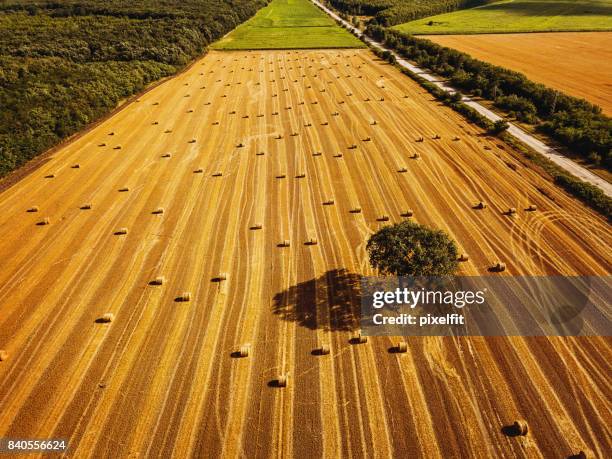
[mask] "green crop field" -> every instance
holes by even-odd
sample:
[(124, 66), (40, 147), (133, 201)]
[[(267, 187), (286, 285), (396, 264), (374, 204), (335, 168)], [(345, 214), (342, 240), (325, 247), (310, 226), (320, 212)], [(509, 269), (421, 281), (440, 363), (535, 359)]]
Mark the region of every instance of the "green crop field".
[(328, 16), (308, 0), (273, 0), (268, 6), (262, 9), (252, 18), (212, 46), (215, 49), (237, 50), (252, 49), (283, 49), (318, 48), (339, 48), (364, 47), (363, 43), (348, 32), (340, 27)]
[(584, 31), (612, 31), (612, 0), (505, 0), (474, 8), (457, 11), (450, 13), (432, 16), (398, 25), (393, 28), (412, 34), (465, 34), (488, 33)]

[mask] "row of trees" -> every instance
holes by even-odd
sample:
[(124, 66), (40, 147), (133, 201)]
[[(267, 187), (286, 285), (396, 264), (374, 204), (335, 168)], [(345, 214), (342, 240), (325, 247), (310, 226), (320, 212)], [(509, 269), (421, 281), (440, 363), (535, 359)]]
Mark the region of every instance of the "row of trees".
[(152, 82), (172, 74), (206, 50), (208, 44), (224, 35), (264, 6), (269, 0), (165, 0), (161, 2), (150, 0), (86, 0), (39, 3), (35, 1), (20, 1), (0, 3), (0, 177), (112, 110), (123, 99), (141, 90)]
[(612, 120), (601, 112), (600, 108), (584, 100), (569, 96), (547, 87), (529, 80), (522, 74), (477, 60), (462, 52), (441, 46), (428, 40), (422, 39), (376, 25), (370, 25), (367, 30), (368, 35), (394, 49), (401, 55), (438, 74), (448, 78), (454, 86), (462, 90), (494, 101), (496, 105), (513, 113), (517, 118), (533, 124), (583, 158), (599, 163), (607, 169), (612, 171)]
[(341, 11), (353, 15), (362, 16), (373, 16), (371, 23), (384, 26), (390, 26), (407, 22), (429, 16), (450, 12), (462, 8), (477, 6), (493, 0), (329, 0), (329, 3), (335, 8)]

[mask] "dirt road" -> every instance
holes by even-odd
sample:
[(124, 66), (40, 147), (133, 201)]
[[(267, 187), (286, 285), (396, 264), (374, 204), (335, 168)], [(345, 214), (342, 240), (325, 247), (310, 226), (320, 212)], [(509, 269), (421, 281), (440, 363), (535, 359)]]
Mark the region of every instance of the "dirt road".
[[(213, 52), (180, 76), (159, 86), (84, 136), (57, 152), (50, 161), (0, 196), (0, 346), (10, 356), (0, 364), (0, 437), (68, 438), (73, 456), (315, 457), (320, 456), (524, 457), (565, 456), (586, 448), (603, 457), (610, 448), (610, 340), (606, 338), (468, 339), (413, 338), (406, 354), (390, 354), (391, 338), (372, 338), (365, 346), (348, 343), (356, 322), (359, 276), (371, 274), (364, 242), (382, 223), (376, 220), (386, 213), (391, 223), (402, 221), (401, 213), (412, 208), (415, 221), (447, 230), (471, 260), (461, 265), (463, 274), (485, 274), (496, 259), (507, 263), (507, 274), (610, 274), (612, 236), (608, 224), (525, 166), (505, 145), (462, 120), (457, 114), (436, 102), (416, 84), (366, 51)], [(502, 428), (520, 417), (530, 422), (528, 437), (506, 437)], [(245, 342), (253, 346), (247, 359), (231, 356)], [(312, 355), (322, 343), (330, 344), (331, 355)], [(278, 375), (289, 374), (287, 388), (274, 387)], [(115, 315), (112, 323), (95, 322), (108, 311)], [(490, 204), (483, 212), (471, 208), (481, 199)], [(175, 301), (182, 292), (191, 292), (190, 302)], [(515, 218), (503, 214), (508, 206), (519, 209)], [(149, 285), (157, 276), (166, 276), (162, 285)], [(538, 212), (523, 210), (533, 202)], [(36, 225), (48, 216), (49, 225)]]

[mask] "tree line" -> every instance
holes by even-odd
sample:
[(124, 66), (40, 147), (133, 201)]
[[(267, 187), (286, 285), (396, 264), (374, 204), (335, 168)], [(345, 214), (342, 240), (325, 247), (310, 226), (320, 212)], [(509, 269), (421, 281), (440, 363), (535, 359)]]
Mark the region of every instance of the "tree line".
[(138, 92), (154, 81), (174, 73), (205, 51), (207, 46), (255, 14), (257, 10), (267, 4), (269, 0), (69, 0), (46, 2), (9, 0), (0, 4), (0, 176), (4, 175), (115, 108), (120, 101)]
[(458, 9), (471, 7), (481, 5), (489, 2), (493, 0), (329, 0), (329, 3), (335, 8), (347, 14), (358, 16), (374, 16), (369, 23), (374, 25), (391, 26), (423, 18), (424, 17), (436, 15), (454, 11)]
[(449, 79), (453, 86), (464, 91), (493, 101), (496, 105), (522, 121), (535, 125), (537, 129), (549, 135), (577, 155), (587, 160), (601, 165), (608, 170), (612, 170), (612, 120), (601, 112), (601, 108), (585, 100), (576, 98), (531, 81), (522, 74), (475, 59), (462, 52), (442, 46), (432, 42), (377, 25), (370, 25), (366, 31), (368, 35), (421, 66)]

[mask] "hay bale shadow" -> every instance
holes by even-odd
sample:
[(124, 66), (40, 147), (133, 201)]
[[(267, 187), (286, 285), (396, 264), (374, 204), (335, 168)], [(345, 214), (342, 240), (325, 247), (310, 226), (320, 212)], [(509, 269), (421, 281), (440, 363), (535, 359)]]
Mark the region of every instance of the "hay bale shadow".
[(508, 437), (514, 437), (521, 436), (521, 433), (517, 426), (513, 424), (508, 424), (510, 425), (506, 425), (501, 428), (501, 433)]

